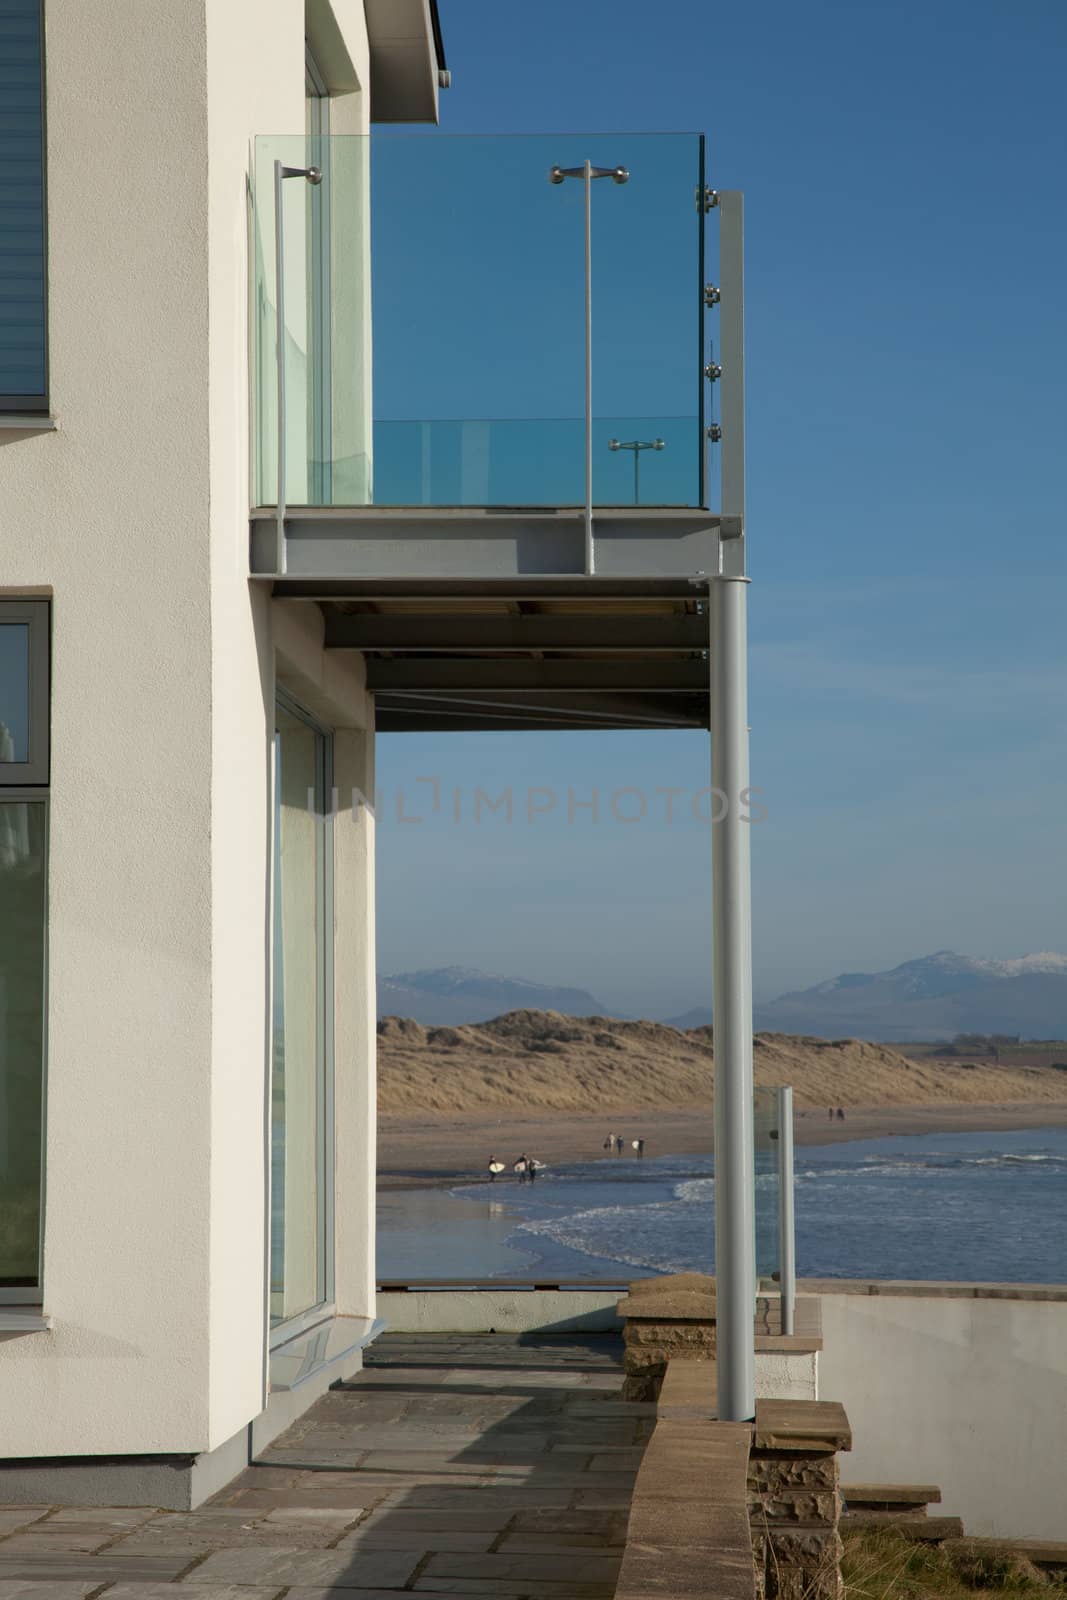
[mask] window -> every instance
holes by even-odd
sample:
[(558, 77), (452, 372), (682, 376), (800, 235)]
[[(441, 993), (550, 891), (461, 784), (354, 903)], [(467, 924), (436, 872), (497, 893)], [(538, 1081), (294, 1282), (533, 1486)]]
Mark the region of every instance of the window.
[(47, 412), (46, 251), (44, 159), (43, 34), (41, 0), (0, 0), (0, 412)]
[(0, 601), (0, 1301), (39, 1300), (42, 1223), (42, 1170), (47, 921), (48, 603)]
[(49, 608), (47, 601), (12, 602), (0, 600), (0, 786), (48, 784), (49, 732), (48, 642)]
[(332, 784), (330, 735), (289, 699), (279, 695), (274, 738), (274, 872), (271, 1112), (271, 1258), (270, 1319), (273, 1327), (324, 1309), (333, 1297), (332, 1268), (333, 1125), (332, 1116), (332, 834), (326, 807)]

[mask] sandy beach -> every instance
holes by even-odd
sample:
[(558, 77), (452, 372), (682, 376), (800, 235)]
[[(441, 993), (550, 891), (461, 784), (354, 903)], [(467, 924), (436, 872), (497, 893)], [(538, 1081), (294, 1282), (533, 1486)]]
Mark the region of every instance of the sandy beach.
[[(550, 1164), (600, 1159), (604, 1156), (603, 1143), (609, 1132), (644, 1139), (646, 1157), (709, 1152), (712, 1144), (712, 1112), (708, 1104), (665, 1109), (644, 1107), (631, 1112), (577, 1114), (559, 1111), (528, 1116), (492, 1115), (445, 1118), (431, 1112), (417, 1118), (386, 1115), (379, 1117), (378, 1180), (380, 1188), (435, 1186), (483, 1176), (491, 1153), (510, 1164), (523, 1150)], [(848, 1108), (844, 1122), (830, 1121), (824, 1109), (803, 1109), (797, 1112), (796, 1137), (798, 1144), (817, 1145), (901, 1135), (1017, 1130), (1067, 1126), (1067, 1102), (898, 1105)]]

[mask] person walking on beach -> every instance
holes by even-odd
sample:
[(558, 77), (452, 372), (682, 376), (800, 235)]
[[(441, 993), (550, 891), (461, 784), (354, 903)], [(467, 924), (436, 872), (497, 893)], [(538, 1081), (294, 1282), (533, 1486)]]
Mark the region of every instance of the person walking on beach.
[(622, 1155), (624, 1148), (624, 1140), (622, 1136), (617, 1136), (615, 1142), (615, 1147), (616, 1155)]
[(615, 1143), (615, 1135), (610, 1131), (603, 1145), (603, 1149), (610, 1152), (614, 1151)]
[(632, 1148), (636, 1151), (638, 1159), (643, 1159), (644, 1142), (644, 1138), (637, 1138), (632, 1141)]
[(527, 1161), (527, 1177), (529, 1182), (532, 1183), (536, 1180), (539, 1164), (536, 1158), (531, 1156)]
[(838, 1121), (845, 1121), (845, 1113), (843, 1108), (838, 1107), (836, 1115)]
[(828, 1111), (828, 1116), (831, 1123), (834, 1119), (834, 1109), (832, 1106)]
[(514, 1164), (513, 1169), (518, 1175), (519, 1182), (522, 1183), (526, 1181), (529, 1174), (529, 1159), (524, 1151)]
[(494, 1182), (497, 1175), (505, 1170), (505, 1166), (496, 1155), (491, 1155), (488, 1165), (489, 1183)]

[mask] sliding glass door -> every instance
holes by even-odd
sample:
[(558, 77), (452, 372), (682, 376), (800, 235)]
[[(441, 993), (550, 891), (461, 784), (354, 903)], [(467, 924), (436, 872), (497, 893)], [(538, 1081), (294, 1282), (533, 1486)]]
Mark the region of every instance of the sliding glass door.
[(327, 801), (332, 785), (331, 736), (293, 703), (279, 696), (274, 741), (273, 1028), (271, 1090), (271, 1261), (270, 1318), (272, 1326), (290, 1322), (332, 1301), (332, 888), (332, 853)]

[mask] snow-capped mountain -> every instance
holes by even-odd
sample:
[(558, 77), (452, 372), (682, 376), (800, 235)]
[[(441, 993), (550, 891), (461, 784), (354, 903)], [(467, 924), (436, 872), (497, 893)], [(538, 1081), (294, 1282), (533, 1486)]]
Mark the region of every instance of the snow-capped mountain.
[(1067, 1037), (1067, 954), (1043, 952), (1003, 960), (965, 956), (944, 949), (881, 973), (845, 973), (803, 991), (786, 994), (757, 1008), (756, 1026), (762, 1030), (900, 1041), (948, 1038), (959, 1032), (1016, 1034), (1031, 1038)]

